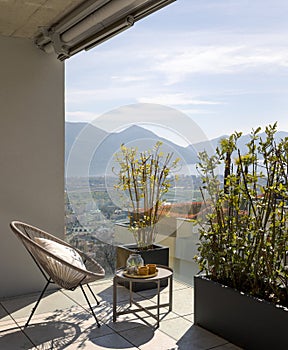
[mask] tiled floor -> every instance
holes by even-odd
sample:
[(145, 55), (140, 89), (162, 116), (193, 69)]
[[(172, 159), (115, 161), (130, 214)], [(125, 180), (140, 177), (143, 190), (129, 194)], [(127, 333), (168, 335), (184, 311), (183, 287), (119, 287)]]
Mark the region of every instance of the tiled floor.
[[(91, 285), (101, 301), (99, 306), (94, 307), (102, 327), (97, 328), (94, 318), (87, 310), (87, 305), (80, 289), (73, 292), (61, 290), (47, 293), (41, 302), (29, 326), (25, 329), (23, 326), (38, 295), (27, 295), (16, 298), (1, 300), (0, 305), (0, 350), (37, 349), (66, 349), (70, 350), (79, 349), (92, 350), (97, 349), (162, 350), (202, 350), (206, 349), (225, 350), (238, 350), (240, 349), (225, 340), (193, 324), (193, 288), (175, 281), (173, 288), (173, 311), (167, 314), (166, 308), (161, 310), (161, 320), (159, 328), (154, 328), (155, 320), (142, 312), (137, 316), (132, 314), (120, 316), (114, 324), (112, 320), (112, 280), (105, 280)], [(133, 294), (143, 305), (153, 305), (156, 301), (155, 290), (149, 290)], [(119, 308), (126, 308), (129, 295), (128, 291), (124, 287), (118, 286), (118, 293)], [(161, 291), (161, 303), (168, 299), (168, 288)]]

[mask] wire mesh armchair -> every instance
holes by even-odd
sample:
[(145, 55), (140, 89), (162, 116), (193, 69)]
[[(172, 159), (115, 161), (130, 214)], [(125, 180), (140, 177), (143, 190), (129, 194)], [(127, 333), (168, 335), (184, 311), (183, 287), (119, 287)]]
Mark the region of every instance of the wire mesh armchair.
[(54, 283), (63, 288), (69, 290), (74, 290), (78, 287), (80, 287), (92, 313), (99, 328), (100, 324), (84, 289), (82, 285), (87, 285), (98, 306), (99, 303), (89, 284), (105, 276), (105, 272), (102, 266), (93, 259), (64, 241), (40, 229), (25, 223), (18, 221), (13, 221), (9, 224), (12, 230), (24, 245), (43, 275), (46, 280), (46, 283), (25, 325), (27, 327), (43, 296), (50, 283)]

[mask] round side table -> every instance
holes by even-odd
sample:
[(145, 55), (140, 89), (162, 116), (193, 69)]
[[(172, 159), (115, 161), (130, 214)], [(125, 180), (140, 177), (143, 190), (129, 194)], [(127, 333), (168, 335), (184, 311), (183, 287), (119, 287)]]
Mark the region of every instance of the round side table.
[[(124, 268), (117, 271), (114, 276), (113, 281), (113, 322), (116, 322), (117, 316), (131, 313), (135, 314), (139, 312), (143, 311), (157, 321), (156, 327), (159, 327), (160, 317), (160, 307), (168, 307), (168, 312), (172, 311), (173, 287), (173, 270), (167, 266), (157, 265), (158, 272), (156, 276), (152, 277), (142, 278), (129, 277), (125, 276)], [(141, 283), (155, 282), (157, 289), (157, 301), (156, 305), (144, 307), (134, 300), (133, 299), (132, 285), (134, 282)], [(129, 300), (130, 304), (130, 308), (128, 310), (117, 312), (117, 282), (122, 280), (123, 281), (129, 282), (129, 292), (130, 296)], [(169, 299), (168, 303), (160, 304), (160, 281), (164, 279), (169, 279)], [(149, 311), (154, 309), (158, 310), (157, 311), (157, 315), (153, 314), (153, 313)], [(133, 308), (132, 305), (134, 305), (138, 308)]]

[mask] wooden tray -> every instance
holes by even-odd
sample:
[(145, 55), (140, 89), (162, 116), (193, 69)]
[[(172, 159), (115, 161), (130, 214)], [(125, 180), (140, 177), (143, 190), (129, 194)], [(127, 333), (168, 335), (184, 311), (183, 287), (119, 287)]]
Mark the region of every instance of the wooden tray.
[(158, 273), (158, 271), (156, 268), (156, 272), (152, 274), (144, 275), (134, 274), (130, 274), (124, 271), (123, 274), (123, 276), (130, 278), (141, 279), (156, 277)]

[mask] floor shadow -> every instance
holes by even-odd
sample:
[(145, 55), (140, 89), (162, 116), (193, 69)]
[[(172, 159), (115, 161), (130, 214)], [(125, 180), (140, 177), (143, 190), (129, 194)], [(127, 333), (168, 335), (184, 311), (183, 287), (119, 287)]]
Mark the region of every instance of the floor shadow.
[(182, 337), (177, 341), (178, 350), (205, 349), (203, 348), (208, 349), (220, 346), (220, 345), (224, 345), (227, 341), (208, 331), (207, 330), (196, 325), (192, 325)]
[(121, 331), (117, 330), (116, 333), (106, 335), (105, 337), (89, 337), (89, 340), (94, 344), (100, 347), (106, 347), (110, 349), (124, 349), (138, 347), (150, 341), (154, 336), (154, 331), (151, 327), (134, 322), (130, 321), (123, 321), (121, 322), (117, 322), (117, 328), (123, 330)]
[(39, 349), (54, 349), (61, 350), (67, 348), (67, 346), (75, 342), (81, 333), (80, 327), (72, 323), (64, 322), (47, 322), (33, 325), (21, 330), (17, 328), (6, 330), (6, 334), (2, 335), (0, 339), (0, 349), (10, 350), (21, 349), (31, 349), (36, 346)]
[[(137, 298), (152, 299), (156, 296), (157, 296), (157, 287), (152, 289), (137, 292), (133, 292), (134, 296), (134, 298)], [(111, 303), (113, 302), (113, 281), (111, 281), (111, 286), (110, 286), (98, 293), (96, 294), (102, 299)], [(129, 300), (129, 289), (124, 286), (117, 284), (117, 303), (124, 301)], [(160, 290), (160, 294), (164, 291), (169, 291), (168, 287), (161, 287)]]
[[(38, 299), (41, 293), (41, 291), (33, 293), (9, 298), (0, 300), (1, 305), (4, 311), (6, 312), (1, 312), (0, 315), (0, 319), (8, 315), (5, 313), (11, 314), (26, 307), (26, 306), (31, 305), (31, 310), (34, 305)], [(59, 291), (59, 289), (53, 289), (49, 290), (44, 294), (43, 298), (44, 298), (55, 293)], [(30, 312), (28, 312), (27, 317), (28, 318)]]

